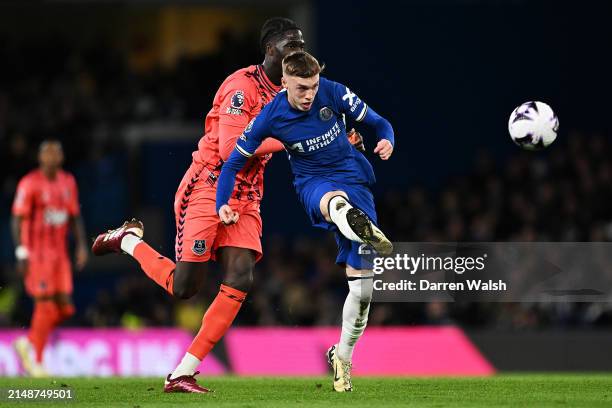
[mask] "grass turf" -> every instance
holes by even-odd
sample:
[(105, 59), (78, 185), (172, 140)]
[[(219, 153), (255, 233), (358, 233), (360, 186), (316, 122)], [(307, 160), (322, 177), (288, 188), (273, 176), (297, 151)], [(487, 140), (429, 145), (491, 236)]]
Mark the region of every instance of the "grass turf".
[[(236, 407), (287, 407), (291, 406), (314, 407), (408, 407), (585, 407), (612, 406), (612, 376), (604, 374), (514, 374), (480, 378), (391, 378), (358, 377), (354, 379), (354, 393), (340, 394), (331, 391), (331, 377), (266, 378), (244, 377), (215, 377), (200, 379), (201, 383), (214, 389), (214, 393), (204, 395), (184, 394), (165, 394), (161, 392), (161, 380), (157, 378), (74, 378), (54, 379), (0, 378), (0, 406), (27, 406), (50, 407), (61, 406), (108, 407), (126, 407), (135, 408), (175, 406), (185, 408), (193, 406)], [(7, 392), (8, 388), (49, 388), (72, 389), (76, 397), (74, 401), (18, 402), (7, 402)]]

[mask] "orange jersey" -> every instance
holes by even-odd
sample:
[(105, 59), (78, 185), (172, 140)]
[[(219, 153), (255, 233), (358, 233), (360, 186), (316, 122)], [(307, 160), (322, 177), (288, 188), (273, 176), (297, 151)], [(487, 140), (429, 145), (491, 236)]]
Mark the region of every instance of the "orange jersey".
[[(271, 101), (281, 88), (273, 84), (268, 78), (260, 65), (254, 65), (239, 70), (225, 79), (215, 95), (212, 108), (207, 115), (205, 121), (205, 133), (198, 143), (198, 150), (193, 153), (193, 161), (197, 164), (203, 164), (210, 174), (204, 174), (209, 185), (214, 186), (224, 161), (228, 158), (236, 143), (237, 139), (251, 120), (256, 117), (266, 104)], [(253, 157), (237, 175), (232, 197), (239, 200), (260, 201), (263, 195), (263, 177), (264, 167), (271, 157), (271, 153)], [(215, 191), (211, 189), (210, 198), (215, 199)]]
[(69, 218), (79, 214), (78, 189), (74, 178), (70, 173), (63, 171), (58, 171), (54, 180), (50, 180), (39, 170), (34, 170), (23, 177), (19, 182), (12, 208), (13, 215), (23, 217), (21, 228), (21, 244), (26, 246), (30, 252), (30, 257), (38, 257), (67, 256), (67, 234)]

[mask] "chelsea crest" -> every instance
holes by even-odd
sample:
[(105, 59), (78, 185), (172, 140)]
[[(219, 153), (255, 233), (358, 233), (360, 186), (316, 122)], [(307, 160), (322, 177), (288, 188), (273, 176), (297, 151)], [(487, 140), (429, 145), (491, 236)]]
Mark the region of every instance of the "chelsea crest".
[(333, 114), (333, 112), (328, 106), (321, 108), (319, 112), (319, 118), (323, 121), (328, 121), (332, 118)]

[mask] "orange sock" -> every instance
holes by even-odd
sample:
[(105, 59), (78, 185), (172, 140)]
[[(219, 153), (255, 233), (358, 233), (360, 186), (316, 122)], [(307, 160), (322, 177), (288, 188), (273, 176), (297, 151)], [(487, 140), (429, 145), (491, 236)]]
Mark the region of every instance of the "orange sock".
[(28, 337), (35, 350), (36, 360), (38, 363), (42, 363), (43, 359), (43, 354), (49, 335), (60, 319), (60, 313), (56, 304), (49, 300), (44, 301), (35, 301), (34, 310), (31, 323), (31, 327), (29, 332)]
[(239, 290), (222, 284), (218, 294), (204, 315), (201, 327), (188, 350), (189, 353), (201, 360), (206, 356), (227, 331), (236, 317), (247, 294)]
[(146, 242), (142, 241), (134, 248), (133, 256), (139, 263), (145, 274), (168, 292), (168, 293), (173, 294), (173, 285), (174, 271), (176, 267), (175, 263), (169, 259), (161, 255), (147, 244)]

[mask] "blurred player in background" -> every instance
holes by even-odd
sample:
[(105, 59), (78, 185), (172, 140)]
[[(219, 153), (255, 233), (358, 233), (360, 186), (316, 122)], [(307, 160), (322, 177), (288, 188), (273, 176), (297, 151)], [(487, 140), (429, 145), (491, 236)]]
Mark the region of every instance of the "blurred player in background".
[(373, 288), (373, 275), (370, 262), (363, 258), (371, 246), (380, 255), (390, 255), (393, 246), (377, 226), (373, 196), (369, 188), (376, 182), (371, 165), (363, 155), (355, 151), (347, 140), (343, 114), (357, 122), (362, 122), (374, 129), (379, 140), (374, 152), (383, 160), (388, 160), (393, 151), (394, 133), (390, 123), (375, 112), (347, 87), (319, 76), (322, 69), (316, 59), (306, 52), (298, 51), (284, 58), (282, 85), (287, 90), (275, 97), (247, 127), (237, 143), (235, 149), (222, 169), (217, 190), (217, 211), (222, 222), (236, 226), (243, 222), (243, 216), (228, 204), (236, 174), (258, 150), (268, 137), (273, 137), (283, 142), (287, 147), (297, 193), (314, 226), (335, 231), (339, 251), (336, 262), (346, 268), (349, 290), (344, 306), (342, 329), (339, 343), (329, 348), (327, 355), (334, 372), (333, 389), (339, 392), (352, 391), (351, 373), (353, 348), (366, 327)]
[[(305, 44), (299, 27), (291, 20), (284, 18), (272, 18), (264, 23), (260, 35), (260, 46), (265, 56), (263, 63), (240, 69), (224, 80), (214, 98), (213, 105), (205, 120), (205, 133), (198, 143), (198, 150), (193, 153), (193, 160), (178, 188), (174, 205), (177, 229), (175, 253), (176, 263), (161, 255), (142, 240), (144, 227), (140, 221), (134, 220), (99, 236), (93, 246), (94, 255), (102, 255), (113, 252), (125, 252), (137, 260), (146, 274), (169, 293), (184, 300), (198, 293), (206, 272), (206, 263), (211, 259), (219, 262), (225, 275), (218, 294), (204, 315), (201, 328), (178, 366), (166, 379), (164, 392), (209, 392), (206, 388), (199, 386), (195, 379), (197, 367), (231, 326), (252, 284), (254, 264), (262, 257), (262, 221), (259, 211), (263, 193), (263, 170), (272, 153), (285, 149), (280, 142), (270, 138), (261, 145), (248, 165), (238, 175), (233, 189), (231, 205), (243, 217), (240, 224), (225, 226), (220, 223), (215, 207), (216, 182), (223, 164), (234, 148), (237, 139), (246, 126), (281, 89), (282, 61), (287, 54), (303, 49)], [(358, 145), (362, 139), (357, 134), (352, 141)]]
[(84, 227), (80, 212), (77, 187), (74, 177), (61, 169), (64, 158), (61, 142), (55, 140), (46, 140), (40, 145), (38, 154), (39, 168), (30, 172), (19, 181), (12, 209), (12, 219), (11, 226), (13, 239), (16, 247), (17, 269), (24, 278), (26, 291), (34, 299), (34, 308), (29, 332), (27, 336), (18, 338), (14, 344), (26, 373), (35, 377), (48, 376), (43, 364), (43, 353), (50, 334), (54, 328), (74, 314), (75, 310), (71, 297), (73, 287), (70, 258), (68, 253), (67, 240), (68, 226), (72, 229), (76, 243), (76, 267), (79, 271), (85, 266), (88, 256), (88, 251)]

